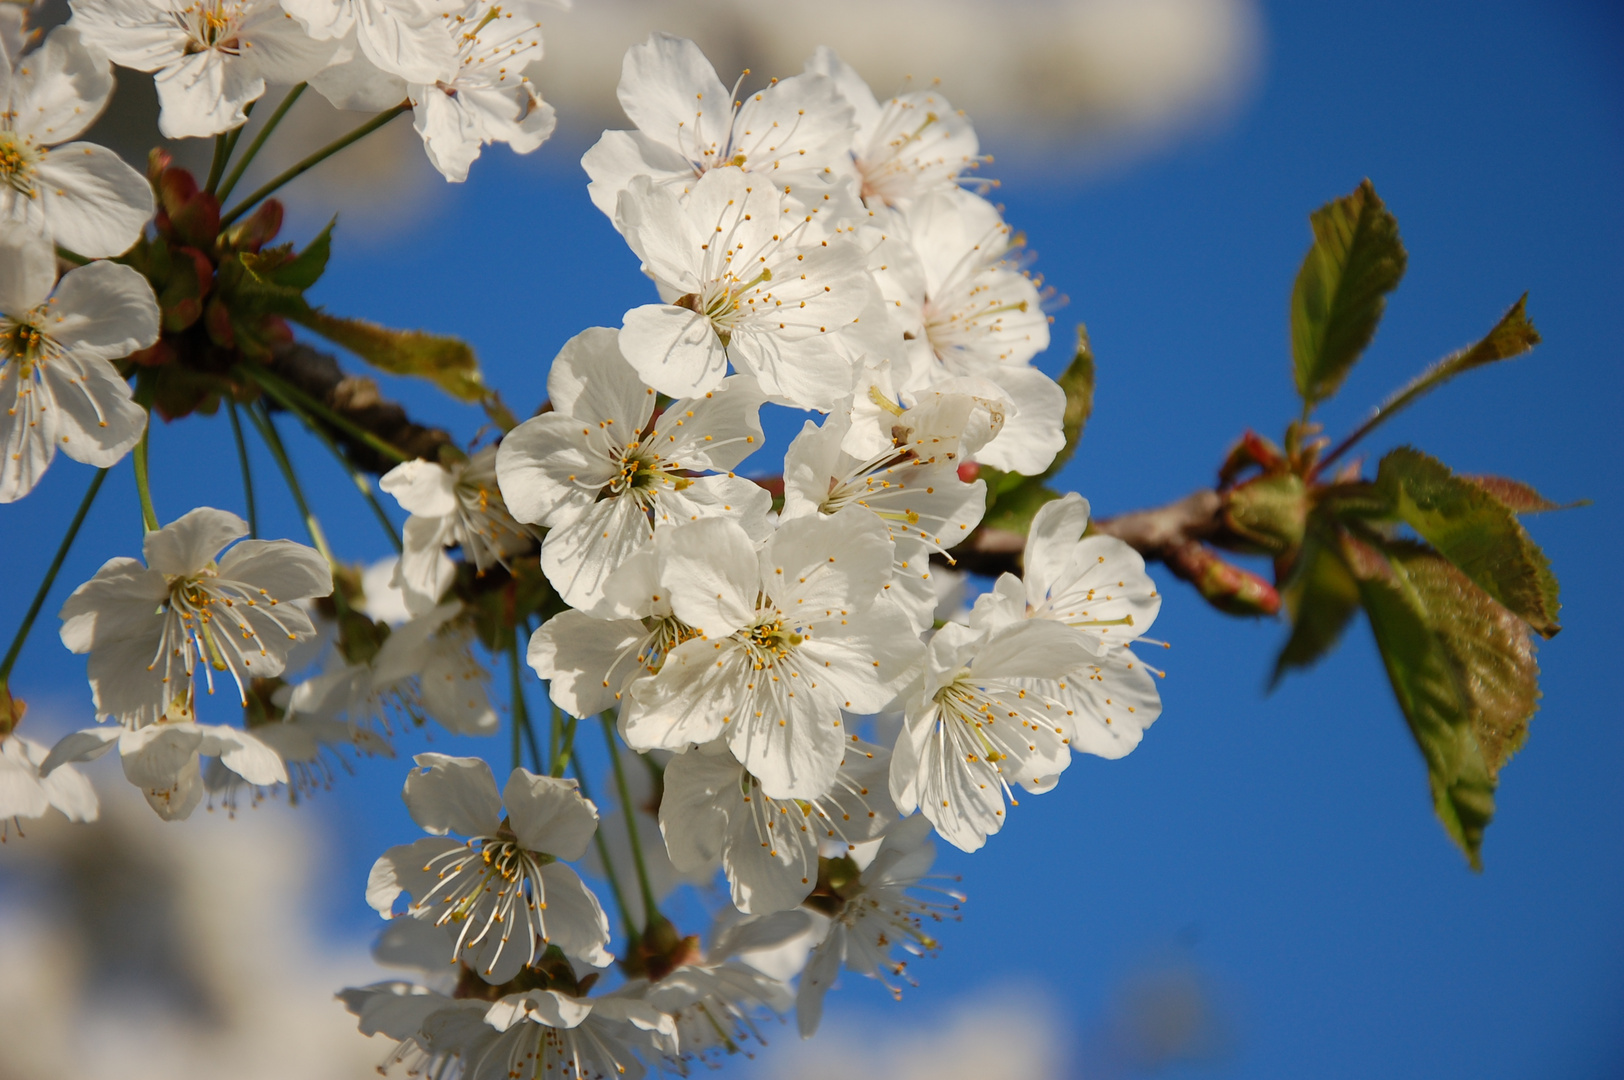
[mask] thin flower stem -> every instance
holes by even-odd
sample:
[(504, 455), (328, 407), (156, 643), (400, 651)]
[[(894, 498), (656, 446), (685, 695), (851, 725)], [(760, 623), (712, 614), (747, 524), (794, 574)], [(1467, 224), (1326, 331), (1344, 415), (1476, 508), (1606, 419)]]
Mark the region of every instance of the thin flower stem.
[(631, 798), (619, 752), (613, 722), (607, 712), (601, 718), (620, 800), (625, 818), (630, 847), (638, 877), (644, 908), (645, 925), (652, 923), (658, 915), (657, 907), (636, 823), (636, 813)]
[(274, 177), (251, 194), (221, 218), (221, 229), (227, 227), (265, 198), (316, 165), (386, 124), (412, 107), (408, 101), (380, 113), (371, 120), (308, 156), (293, 166)]
[(236, 149), (249, 118), (258, 102), (258, 98), (247, 103), (244, 109), (245, 121), (227, 133), (226, 138), (225, 156), (222, 167), (229, 162)]
[[(595, 844), (617, 908), (620, 914), (625, 934), (629, 942), (634, 945), (640, 940), (640, 935), (636, 928), (625, 900), (625, 895), (619, 881), (601, 828), (594, 831)], [(592, 801), (588, 785), (581, 764), (576, 760), (574, 769), (579, 790), (583, 798)]]
[(507, 651), (510, 660), (512, 728), (511, 748), (513, 768), (518, 770), (522, 765), (522, 733), (529, 730), (529, 713), (523, 690), (518, 651), (518, 637), (516, 631), (512, 643)]
[[(252, 141), (242, 157), (227, 176), (218, 192), (218, 198), (222, 202), (227, 198), (270, 135), (305, 89), (307, 84), (299, 83), (291, 89)], [(233, 135), (234, 140), (240, 134), (243, 128), (239, 127)], [(236, 146), (233, 140), (232, 149)]]
[(307, 429), (317, 437), (344, 469), (370, 507), (397, 554), (403, 553), (403, 542), (399, 532), (374, 492), (370, 478), (347, 457), (331, 436), (294, 402), (277, 400), (301, 421)]
[(236, 402), (228, 399), (228, 414), (231, 422), (235, 444), (238, 456), (246, 503), (247, 518), (251, 537), (258, 538), (257, 507), (249, 458), (238, 409)]
[(159, 529), (158, 519), (150, 492), (148, 465), (148, 444), (152, 421), (149, 411), (148, 421), (140, 439), (133, 450), (132, 458), (137, 488), (145, 530), (149, 532)]
[[(318, 520), (310, 508), (288, 455), (272, 418), (261, 402), (258, 409), (250, 408), (249, 415), (276, 461), (305, 524), (313, 545), (335, 571), (341, 568), (330, 547)], [(332, 595), (335, 604), (341, 612), (349, 610), (341, 589), (335, 588)]]
[(213, 191), (218, 183), (227, 163), (229, 156), (230, 137), (227, 133), (222, 132), (215, 136), (213, 151), (210, 168), (205, 186), (205, 191)]
[[(549, 699), (550, 716), (549, 761), (555, 763), (559, 762), (563, 726), (561, 714), (556, 704)], [(561, 776), (561, 769), (553, 774)], [(555, 764), (554, 769), (560, 768)]]
[(97, 471), (46, 572), (0, 666), (0, 687), (4, 687), (35, 621), (104, 480), (108, 470), (102, 469)]
[(413, 460), (409, 454), (373, 433), (368, 431), (279, 376), (261, 367), (238, 365), (234, 373), (255, 383), (282, 406), (292, 412), (314, 415), (331, 424), (385, 456), (398, 462)]
[(566, 766), (573, 762), (573, 744), (577, 728), (577, 719), (572, 716), (567, 718), (564, 727), (561, 745), (557, 753), (553, 755), (551, 775), (555, 777), (561, 777)]
[(539, 747), (536, 738), (533, 725), (526, 725), (523, 731), (524, 737), (530, 753), (532, 770), (538, 776), (546, 774)]

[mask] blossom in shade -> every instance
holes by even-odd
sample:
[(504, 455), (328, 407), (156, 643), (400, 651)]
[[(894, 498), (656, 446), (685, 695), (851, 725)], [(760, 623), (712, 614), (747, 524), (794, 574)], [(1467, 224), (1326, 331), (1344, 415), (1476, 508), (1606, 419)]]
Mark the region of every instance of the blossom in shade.
[(12, 732), (0, 736), (0, 840), (4, 839), (10, 826), (23, 820), (43, 817), (54, 807), (71, 821), (94, 821), (99, 813), (98, 798), (88, 780), (74, 767), (65, 765), (41, 776), (41, 767), (48, 757), (48, 749), (43, 745)]
[(409, 609), (420, 614), (433, 608), (455, 576), (455, 567), (445, 549), (458, 546), (480, 574), (494, 565), (505, 565), (508, 557), (533, 548), (537, 540), (531, 530), (513, 519), (501, 496), (495, 469), (497, 450), (493, 444), (464, 459), (433, 463), (419, 459), (398, 464), (380, 479), (379, 487), (393, 496), (410, 515), (403, 529), (403, 550), (392, 582), (403, 591)]
[(684, 195), (706, 174), (725, 167), (818, 200), (829, 191), (829, 163), (839, 161), (853, 138), (852, 109), (841, 97), (834, 83), (823, 74), (811, 73), (776, 81), (739, 103), (719, 79), (713, 67), (692, 41), (658, 33), (626, 53), (617, 94), (636, 131), (609, 131), (583, 156), (582, 164), (591, 179), (588, 195), (605, 214), (616, 217), (618, 198), (636, 176), (647, 176), (657, 186)]
[[(957, 892), (923, 884), (936, 856), (927, 821), (913, 817), (896, 825), (886, 835), (872, 862), (860, 871), (850, 861), (830, 875), (829, 892), (816, 898), (831, 920), (824, 940), (814, 949), (800, 978), (797, 996), (797, 1024), (803, 1039), (813, 1035), (820, 1024), (825, 996), (843, 966), (880, 981), (898, 997), (901, 989), (889, 979), (908, 980), (905, 960), (896, 959), (893, 950), (896, 946), (915, 956), (934, 952), (938, 944), (925, 925), (953, 915), (965, 898)], [(915, 894), (928, 889), (945, 899), (928, 899)]]
[(311, 619), (296, 602), (330, 594), (333, 580), (327, 563), (314, 549), (286, 540), (244, 540), (249, 526), (233, 513), (200, 507), (160, 529), (147, 533), (143, 543), (146, 564), (124, 556), (107, 561), (92, 579), (76, 589), (61, 608), (61, 639), (73, 653), (89, 653), (88, 671), (99, 719), (114, 718), (134, 729), (166, 720), (193, 720), (199, 674), (211, 694), (217, 677), (229, 676), (236, 686), (236, 704), (246, 705), (248, 680), (281, 674), (291, 648), (316, 634)]
[(167, 821), (187, 818), (202, 800), (206, 790), (202, 772), (202, 758), (218, 758), (220, 765), (255, 787), (288, 782), (287, 770), (276, 752), (250, 733), (229, 726), (197, 724), (176, 700), (168, 717), (137, 729), (110, 725), (73, 732), (61, 738), (38, 768), (43, 778), (70, 764), (95, 759), (117, 745), (125, 778), (140, 790), (152, 808)]
[(1075, 671), (1050, 673), (1061, 676), (1047, 691), (1062, 706), (1072, 749), (1108, 758), (1122, 757), (1137, 746), (1145, 729), (1159, 716), (1161, 707), (1153, 670), (1137, 658), (1128, 646), (1150, 629), (1162, 601), (1139, 553), (1120, 539), (1104, 535), (1084, 536), (1090, 511), (1087, 502), (1074, 493), (1045, 504), (1032, 519), (1023, 561), (1024, 577), (1003, 573), (991, 591), (978, 598), (970, 618), (971, 627), (1004, 628), (1026, 619), (1051, 621), (1069, 628), (1098, 652)]
[(90, 127), (105, 108), (114, 86), (111, 62), (87, 46), (73, 27), (58, 27), (31, 53), (0, 58), (0, 226), (6, 235), (27, 230), (83, 256), (94, 258), (118, 255), (131, 248), (154, 213), (154, 197), (147, 179), (108, 149), (92, 143), (71, 141)]
[(976, 168), (983, 160), (972, 124), (936, 90), (902, 92), (881, 103), (863, 79), (829, 47), (820, 47), (806, 65), (806, 71), (830, 78), (844, 101), (852, 107), (855, 128), (847, 156), (862, 198), (870, 207), (902, 205), (923, 194), (956, 189), (964, 172)]
[(126, 266), (100, 260), (71, 270), (57, 281), (55, 255), (47, 241), (23, 229), (0, 236), (0, 502), (12, 502), (33, 490), (59, 449), (73, 459), (104, 469), (116, 463), (140, 440), (148, 414), (132, 400), (130, 388), (111, 363), (155, 342), (159, 331), (159, 310), (151, 287), (143, 276)]
[[(515, 768), (502, 793), (484, 760), (431, 753), (416, 755), (417, 769), (408, 774), (403, 796), (414, 820), (433, 836), (388, 850), (374, 865), (368, 882), (368, 903), (388, 918), (403, 892), (409, 899), (406, 914), (444, 928), (452, 960), (462, 959), (488, 983), (506, 983), (553, 943), (566, 954), (600, 967), (610, 962), (608, 921), (595, 896), (563, 861), (581, 857), (597, 828), (597, 808), (579, 794), (575, 781), (539, 776)], [(465, 842), (445, 835), (454, 832), (467, 838)]]
[(702, 634), (671, 649), (656, 675), (633, 682), (621, 719), (622, 732), (633, 749), (681, 749), (725, 736), (731, 751), (772, 799), (813, 799), (829, 793), (850, 740), (841, 715), (874, 713), (891, 701), (916, 669), (921, 649), (916, 633), (900, 610), (879, 600), (891, 575), (892, 545), (881, 521), (860, 510), (786, 521), (759, 549), (732, 520), (713, 519), (686, 526), (673, 536), (662, 579), (676, 616)]
[(1049, 620), (1029, 619), (1005, 627), (974, 629), (949, 622), (930, 641), (922, 677), (908, 695), (904, 725), (893, 750), (889, 789), (900, 813), (909, 814), (918, 809), (947, 841), (966, 851), (976, 851), (1005, 821), (1005, 799), (1017, 785), (1034, 792), (1047, 791), (1070, 762), (1071, 727), (1065, 704), (1058, 700), (1057, 677), (1080, 669), (1102, 650), (1067, 626)]
[(702, 393), (719, 385), (730, 362), (736, 370), (755, 376), (769, 399), (803, 408), (829, 408), (851, 389), (854, 357), (880, 345), (873, 336), (889, 334), (889, 323), (861, 320), (865, 313), (883, 311), (883, 302), (862, 248), (821, 213), (759, 178), (734, 168), (706, 172), (684, 199), (644, 177), (635, 178), (620, 198), (616, 215), (628, 243), (659, 290), (663, 302), (633, 308), (624, 315), (621, 348), (643, 379), (658, 391), (675, 396)]
[(706, 745), (675, 757), (667, 767), (659, 817), (668, 852), (677, 869), (713, 866), (719, 857), (727, 875), (735, 907), (749, 914), (765, 914), (797, 907), (811, 892), (817, 880), (820, 847), (831, 846), (843, 852), (879, 837), (897, 818), (886, 788), (890, 752), (854, 737), (849, 739), (833, 784), (826, 794), (808, 799), (775, 799), (765, 793), (759, 781), (748, 773), (723, 742)]
[(326, 66), (335, 51), (335, 42), (314, 40), (297, 20), (290, 17), (277, 0), (76, 0), (72, 25), (80, 31), (86, 43), (125, 68), (154, 73), (160, 105), (159, 130), (166, 138), (205, 137), (227, 131), (247, 122), (246, 107), (265, 93), (267, 83), (289, 85), (303, 82)]
[(735, 377), (689, 399), (678, 399), (656, 417), (656, 395), (621, 354), (615, 330), (594, 327), (570, 340), (555, 360), (547, 382), (553, 410), (523, 422), (502, 440), (495, 469), (509, 511), (519, 520), (549, 527), (541, 549), (541, 567), (567, 604), (586, 611), (601, 604), (606, 579), (651, 537), (656, 527), (727, 513), (758, 537), (766, 532), (771, 499), (763, 488), (728, 471), (763, 443), (758, 413), (763, 398), (752, 379)]
[[(458, 65), (455, 46), (434, 6), (424, 0), (281, 0), (282, 7), (303, 25), (309, 36), (319, 41), (338, 41), (353, 45), (360, 55), (356, 83), (376, 82), (369, 73), (375, 70), (409, 83), (432, 84), (454, 78)], [(331, 85), (322, 92), (338, 92), (338, 85)], [(342, 51), (335, 59), (345, 59)]]
[(435, 82), (410, 82), (407, 93), (414, 106), (414, 127), (422, 138), (430, 162), (450, 181), (463, 181), (486, 143), (506, 142), (515, 153), (525, 154), (537, 149), (554, 131), (556, 115), (525, 74), (542, 56), (540, 24), (510, 3), (481, 0), (464, 12), (445, 13), (442, 18), (456, 50), (455, 74)]

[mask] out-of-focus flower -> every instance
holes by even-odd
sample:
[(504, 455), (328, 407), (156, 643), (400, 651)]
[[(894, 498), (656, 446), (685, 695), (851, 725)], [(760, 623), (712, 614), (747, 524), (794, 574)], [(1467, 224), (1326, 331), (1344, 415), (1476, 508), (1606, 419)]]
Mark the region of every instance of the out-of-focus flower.
[(455, 567), (444, 549), (457, 546), (480, 573), (535, 545), (535, 535), (508, 513), (499, 488), (495, 468), (497, 447), (485, 447), (467, 459), (436, 464), (418, 459), (399, 464), (381, 478), (378, 487), (392, 495), (410, 515), (403, 529), (404, 550), (396, 567), (393, 583), (403, 590), (408, 609), (420, 614), (435, 606), (455, 575)]
[[(801, 976), (797, 996), (797, 1023), (803, 1039), (814, 1035), (821, 1021), (824, 998), (842, 966), (879, 980), (899, 996), (901, 990), (886, 978), (905, 978), (906, 961), (895, 959), (892, 949), (897, 946), (917, 956), (936, 950), (937, 942), (924, 928), (925, 921), (941, 921), (945, 912), (953, 912), (965, 898), (959, 893), (921, 885), (934, 862), (935, 852), (928, 821), (914, 816), (890, 829), (871, 863), (860, 871), (847, 859), (846, 865), (831, 869), (828, 893), (818, 895), (830, 919), (826, 937), (813, 951)], [(946, 902), (920, 898), (909, 890), (929, 887), (945, 896)]]
[(47, 758), (48, 752), (45, 746), (12, 732), (0, 736), (0, 840), (4, 840), (9, 823), (43, 817), (53, 806), (72, 822), (95, 821), (99, 811), (98, 799), (88, 780), (73, 766), (63, 766), (41, 776), (40, 768)]
[(147, 412), (133, 401), (129, 386), (110, 362), (152, 345), (159, 333), (159, 310), (151, 287), (143, 276), (126, 266), (100, 260), (71, 270), (57, 281), (55, 255), (46, 239), (25, 230), (15, 230), (0, 239), (0, 456), (0, 503), (24, 497), (39, 481), (58, 449), (74, 459), (104, 469), (116, 463), (139, 441), (147, 424)]

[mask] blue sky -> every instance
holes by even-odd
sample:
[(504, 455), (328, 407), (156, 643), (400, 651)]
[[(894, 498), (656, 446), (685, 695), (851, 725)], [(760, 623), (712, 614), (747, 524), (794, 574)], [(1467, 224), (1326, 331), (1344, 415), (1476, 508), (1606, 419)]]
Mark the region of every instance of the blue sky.
[[(962, 922), (945, 929), (942, 956), (913, 965), (922, 986), (894, 1006), (879, 987), (848, 980), (830, 1015), (889, 1014), (916, 1025), (990, 987), (1035, 986), (1073, 1033), (1081, 1075), (1125, 979), (1168, 966), (1200, 973), (1223, 1031), (1218, 1052), (1164, 1073), (1191, 1077), (1604, 1077), (1624, 1073), (1624, 727), (1619, 721), (1620, 567), (1608, 538), (1620, 531), (1620, 252), (1624, 245), (1624, 18), (1597, 4), (1379, 2), (1266, 4), (1267, 51), (1254, 97), (1227, 123), (1125, 167), (1093, 168), (1079, 155), (1001, 154), (999, 200), (1030, 240), (1049, 283), (1068, 296), (1045, 367), (1058, 370), (1075, 322), (1088, 322), (1100, 363), (1095, 418), (1063, 480), (1106, 514), (1166, 501), (1209, 482), (1229, 442), (1248, 425), (1276, 438), (1293, 411), (1286, 329), (1286, 296), (1309, 237), (1305, 214), (1369, 176), (1400, 220), (1411, 265), (1372, 349), (1323, 416), (1335, 434), (1424, 364), (1480, 335), (1523, 290), (1546, 343), (1530, 356), (1452, 385), (1382, 431), (1371, 451), (1410, 441), (1462, 470), (1521, 477), (1556, 499), (1594, 498), (1594, 506), (1530, 521), (1565, 585), (1564, 633), (1541, 649), (1544, 698), (1526, 749), (1506, 768), (1481, 874), (1470, 873), (1431, 816), (1424, 773), (1362, 624), (1321, 667), (1265, 695), (1264, 680), (1282, 626), (1221, 618), (1164, 572), (1165, 712), (1137, 752), (1119, 763), (1080, 758), (1052, 794), (1025, 799), (1004, 832), (973, 858), (948, 849), (939, 863), (972, 895)], [(549, 360), (564, 339), (650, 295), (631, 255), (587, 200), (574, 146), (563, 139), (526, 160), (490, 151), (467, 183), (423, 208), (399, 233), (346, 240), (342, 225), (319, 299), (337, 312), (466, 335), (516, 408), (539, 401)], [(323, 820), (344, 889), (322, 899), (334, 935), (368, 933), (373, 917), (361, 898), (365, 868), (382, 847), (415, 835), (397, 797), (402, 767), (374, 761), (301, 810)], [(159, 428), (153, 435), (159, 512), (171, 517), (200, 502), (240, 509), (225, 420)], [(89, 474), (64, 459), (27, 503), (7, 509), (6, 543), (16, 586), (0, 599), (0, 627), (16, 621)], [(89, 713), (81, 666), (42, 623), (13, 687), (55, 716)], [(315, 444), (297, 452), (340, 553), (359, 560), (382, 553), (375, 525)], [(62, 581), (83, 581), (103, 559), (135, 548), (139, 520), (125, 466), (97, 508)], [(468, 436), (480, 420), (413, 387), (399, 388), (416, 407)], [(299, 535), (290, 504), (273, 496), (268, 514), (284, 535)], [(506, 761), (501, 741), (466, 749)]]

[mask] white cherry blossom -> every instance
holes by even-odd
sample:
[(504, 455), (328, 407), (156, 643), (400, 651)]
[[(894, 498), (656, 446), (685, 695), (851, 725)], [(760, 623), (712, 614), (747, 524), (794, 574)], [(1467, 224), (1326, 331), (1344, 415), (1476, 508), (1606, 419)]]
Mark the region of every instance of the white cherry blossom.
[(0, 223), (6, 234), (25, 229), (89, 258), (120, 255), (133, 245), (154, 213), (154, 197), (147, 179), (107, 148), (84, 142), (70, 142), (89, 128), (104, 110), (114, 86), (111, 62), (89, 49), (72, 27), (60, 27), (52, 31), (39, 48), (22, 56), (0, 59)]
[(730, 883), (734, 906), (749, 914), (765, 914), (797, 907), (811, 892), (817, 880), (820, 846), (836, 845), (841, 853), (879, 837), (897, 818), (886, 788), (890, 752), (853, 737), (846, 742), (842, 761), (829, 793), (809, 799), (779, 800), (769, 796), (722, 742), (707, 745), (677, 756), (667, 765), (659, 818), (670, 858), (678, 869), (713, 866), (719, 857)]
[(233, 513), (201, 507), (144, 537), (145, 564), (128, 557), (113, 558), (70, 596), (61, 609), (63, 643), (74, 653), (86, 653), (98, 719), (115, 718), (131, 728), (180, 719), (190, 721), (196, 708), (197, 674), (202, 673), (209, 693), (214, 692), (216, 673), (228, 673), (236, 685), (236, 704), (247, 704), (247, 680), (281, 674), (291, 648), (316, 634), (310, 618), (295, 601), (329, 595), (333, 584), (327, 562), (314, 549), (289, 541), (243, 540), (249, 526)]
[(636, 131), (609, 131), (583, 156), (582, 165), (592, 180), (587, 189), (595, 205), (618, 223), (617, 201), (636, 176), (648, 176), (655, 186), (685, 195), (704, 174), (722, 167), (764, 178), (771, 184), (817, 200), (830, 193), (828, 165), (840, 161), (850, 145), (853, 130), (852, 111), (829, 78), (815, 72), (775, 81), (740, 104), (718, 78), (714, 68), (692, 41), (658, 33), (626, 52), (617, 95)]
[(264, 94), (267, 83), (290, 85), (305, 81), (326, 66), (336, 50), (333, 42), (314, 40), (299, 22), (288, 15), (277, 0), (75, 0), (72, 24), (88, 44), (124, 67), (154, 74), (160, 105), (159, 130), (167, 138), (204, 137), (227, 131), (246, 122), (245, 107)]
[(462, 182), (486, 143), (506, 142), (515, 153), (526, 154), (538, 148), (552, 133), (556, 124), (555, 112), (525, 74), (542, 59), (540, 24), (507, 1), (481, 0), (467, 11), (443, 16), (457, 53), (455, 75), (435, 82), (411, 82), (407, 92), (414, 106), (414, 127), (421, 136), (430, 161), (449, 181)]
[(622, 992), (591, 998), (571, 997), (557, 990), (538, 990), (504, 996), (484, 1012), (484, 1023), (500, 1032), (498, 1038), (479, 1054), (464, 1054), (466, 1080), (511, 1080), (512, 1076), (558, 1077), (570, 1080), (594, 1080), (611, 1077), (638, 1080), (647, 1073), (642, 1058), (673, 1057), (678, 1053), (674, 1020), (632, 993)]
[(680, 749), (724, 736), (736, 756), (773, 799), (822, 797), (832, 786), (849, 740), (841, 713), (872, 714), (889, 703), (917, 667), (921, 645), (905, 615), (880, 599), (891, 572), (892, 546), (883, 524), (870, 513), (850, 511), (830, 517), (808, 517), (785, 522), (759, 550), (739, 526), (723, 518), (687, 525), (674, 536), (664, 578), (676, 616), (703, 634), (671, 649), (656, 675), (633, 682), (622, 716), (622, 730), (633, 749)]
[(402, 590), (409, 610), (420, 614), (434, 607), (455, 576), (455, 567), (444, 550), (458, 546), (480, 574), (535, 545), (536, 539), (531, 530), (513, 519), (502, 498), (495, 470), (497, 448), (493, 444), (464, 459), (435, 463), (419, 459), (398, 464), (379, 480), (379, 488), (392, 495), (410, 515), (403, 529), (403, 550), (392, 582)]
[(1047, 791), (1070, 762), (1071, 724), (1064, 704), (1057, 699), (1056, 676), (1078, 670), (1103, 650), (1067, 626), (1048, 620), (1032, 619), (996, 628), (974, 629), (950, 622), (931, 639), (922, 677), (908, 697), (904, 726), (893, 750), (889, 789), (900, 813), (909, 814), (918, 809), (947, 841), (966, 851), (977, 851), (1005, 821), (1005, 795), (1014, 800), (1012, 784), (1034, 792)]
[[(924, 925), (952, 916), (965, 897), (954, 891), (922, 885), (936, 857), (927, 821), (913, 817), (896, 825), (886, 835), (872, 862), (853, 876), (854, 864), (846, 863), (843, 880), (833, 883), (833, 895), (823, 899), (830, 921), (825, 938), (812, 952), (800, 979), (797, 996), (797, 1024), (803, 1039), (813, 1036), (821, 1021), (824, 998), (842, 967), (878, 980), (899, 997), (901, 990), (886, 977), (907, 980), (906, 961), (894, 958), (894, 946), (916, 956), (933, 953), (939, 945)], [(940, 894), (945, 900), (924, 899), (910, 890), (926, 889)]]
[(541, 549), (541, 567), (566, 603), (583, 611), (602, 604), (605, 580), (652, 536), (654, 528), (720, 514), (733, 515), (756, 536), (765, 534), (771, 499), (763, 488), (728, 472), (764, 441), (758, 415), (762, 397), (753, 380), (736, 376), (692, 398), (678, 400), (655, 417), (656, 395), (621, 354), (615, 330), (594, 327), (570, 340), (556, 358), (547, 381), (552, 410), (522, 423), (503, 439), (497, 458), (497, 476), (508, 510), (519, 520), (549, 527)]
[(905, 213), (905, 228), (922, 267), (924, 291), (895, 312), (913, 351), (907, 390), (918, 390), (957, 375), (989, 379), (1003, 391), (1009, 406), (1001, 433), (976, 454), (980, 462), (1031, 476), (1042, 471), (1063, 445), (1064, 391), (1030, 362), (1050, 344), (1049, 320), (1043, 309), (1043, 299), (1034, 281), (1007, 263), (1014, 244), (1010, 228), (989, 202), (969, 192), (953, 188), (913, 199)]
[(673, 396), (703, 393), (719, 385), (729, 365), (756, 378), (769, 399), (802, 408), (830, 408), (851, 389), (854, 359), (890, 335), (890, 323), (878, 320), (884, 304), (862, 248), (824, 216), (760, 178), (736, 169), (719, 169), (701, 176), (685, 199), (641, 176), (633, 180), (617, 204), (617, 218), (627, 242), (659, 289), (663, 303), (635, 307), (624, 315), (621, 348), (646, 383)]
[(263, 786), (287, 782), (288, 775), (279, 755), (253, 735), (229, 726), (198, 724), (175, 701), (168, 716), (139, 728), (110, 725), (72, 732), (57, 743), (40, 767), (41, 776), (51, 776), (58, 767), (99, 757), (117, 745), (125, 778), (142, 792), (151, 807), (166, 821), (187, 818), (202, 800), (207, 789), (202, 774), (202, 757), (218, 758), (222, 766), (252, 785)]
[(1003, 573), (992, 590), (977, 600), (969, 622), (972, 627), (1003, 628), (1027, 619), (1052, 621), (1070, 628), (1099, 652), (1076, 671), (1049, 673), (1061, 677), (1047, 691), (1063, 706), (1072, 749), (1108, 758), (1122, 757), (1137, 746), (1145, 729), (1160, 715), (1160, 701), (1152, 668), (1137, 659), (1128, 646), (1150, 629), (1162, 601), (1139, 553), (1115, 536), (1084, 536), (1090, 511), (1087, 502), (1074, 493), (1043, 505), (1031, 523), (1023, 562), (1025, 578)]
[(57, 282), (55, 255), (47, 241), (23, 229), (0, 238), (0, 456), (0, 502), (13, 502), (33, 490), (59, 449), (73, 459), (104, 469), (118, 462), (139, 440), (147, 425), (147, 412), (133, 401), (130, 388), (111, 363), (155, 342), (159, 333), (159, 309), (151, 287), (143, 276), (126, 266), (100, 260), (71, 270)]
[[(895, 548), (894, 577), (887, 590), (920, 631), (930, 627), (937, 599), (929, 556), (957, 546), (981, 520), (986, 506), (985, 483), (979, 479), (966, 483), (957, 470), (1002, 427), (1002, 404), (967, 394), (931, 394), (920, 404), (906, 411), (877, 392), (854, 398), (851, 408), (830, 413), (821, 426), (809, 420), (785, 453), (783, 517), (787, 520), (817, 514), (830, 515), (852, 506), (870, 512), (885, 524)], [(853, 419), (860, 404), (880, 403), (879, 419)]]
[[(397, 899), (404, 893), (410, 900), (405, 914), (447, 929), (447, 944), (452, 960), (462, 959), (488, 983), (506, 983), (550, 945), (598, 967), (610, 963), (608, 921), (595, 896), (563, 861), (580, 858), (597, 828), (597, 808), (579, 794), (575, 781), (538, 776), (516, 768), (500, 794), (488, 765), (480, 759), (421, 753), (414, 759), (420, 768), (409, 772), (403, 795), (413, 820), (434, 836), (390, 849), (374, 865), (368, 882), (368, 902), (385, 917), (391, 917)], [(468, 838), (460, 842), (445, 835), (454, 832)]]
[(494, 733), (500, 722), (488, 696), (489, 674), (473, 654), (473, 629), (459, 618), (464, 608), (454, 599), (425, 612), (394, 628), (372, 657), (350, 661), (335, 653), (327, 669), (293, 687), (286, 706), (289, 716), (323, 720), (345, 720), (352, 729), (391, 733), (397, 716), (417, 724), (430, 717), (451, 733), (473, 735)]
[[(456, 49), (439, 16), (425, 0), (281, 0), (282, 7), (302, 24), (311, 37), (319, 41), (353, 41), (370, 67), (410, 83), (432, 84), (454, 78), (458, 66)], [(355, 81), (361, 85), (372, 81), (364, 65)]]
[(957, 188), (962, 173), (981, 164), (978, 139), (968, 119), (935, 90), (902, 92), (881, 103), (863, 79), (830, 48), (820, 47), (806, 65), (806, 71), (828, 77), (852, 109), (855, 129), (849, 150), (850, 168), (855, 171), (859, 192), (867, 205), (898, 206), (924, 194)]
[(73, 822), (96, 821), (100, 805), (94, 789), (83, 775), (71, 766), (61, 766), (42, 776), (41, 767), (49, 757), (47, 747), (13, 732), (0, 736), (0, 839), (4, 838), (10, 826), (15, 823), (20, 829), (21, 820), (42, 818), (54, 807)]

